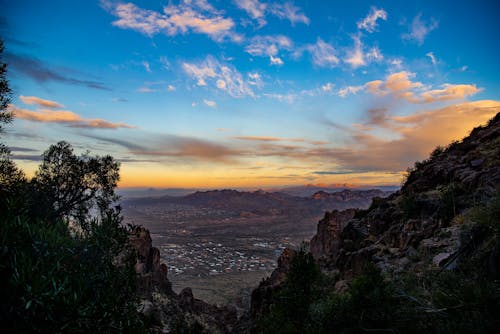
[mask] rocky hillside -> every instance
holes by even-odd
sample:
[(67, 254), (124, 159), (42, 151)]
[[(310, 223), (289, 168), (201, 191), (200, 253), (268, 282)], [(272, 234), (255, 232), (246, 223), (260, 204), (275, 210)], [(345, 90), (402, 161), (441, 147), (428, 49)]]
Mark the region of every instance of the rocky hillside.
[[(327, 278), (322, 280), (311, 279), (307, 289), (310, 293), (303, 303), (310, 303), (303, 311), (303, 319), (282, 332), (299, 332), (293, 330), (320, 332), (332, 324), (339, 328), (327, 332), (355, 332), (374, 331), (413, 332), (402, 328), (413, 321), (416, 331), (425, 330), (432, 332), (488, 332), (499, 325), (497, 317), (492, 315), (499, 311), (500, 245), (499, 241), (500, 213), (500, 113), (485, 126), (475, 128), (468, 137), (445, 148), (438, 147), (427, 160), (415, 164), (414, 168), (408, 170), (407, 178), (401, 190), (386, 198), (375, 198), (369, 209), (327, 212), (318, 224), (317, 231), (309, 246), (309, 253)], [(276, 272), (254, 291), (251, 311), (254, 331), (265, 332), (271, 318), (293, 323), (293, 312), (279, 300), (287, 298), (292, 301), (297, 291), (289, 291), (297, 280), (286, 276), (293, 272), (295, 252), (288, 250), (283, 254)], [(359, 288), (368, 282), (375, 285), (365, 290), (366, 296), (359, 297)], [(307, 256), (302, 249), (299, 263), (307, 263)], [(384, 297), (375, 294), (387, 288)], [(350, 311), (342, 316), (347, 304)], [(404, 315), (393, 311), (399, 308)], [(368, 310), (362, 305), (371, 305)], [(321, 198), (328, 195), (316, 194)]]
[[(235, 308), (229, 307), (217, 307), (195, 298), (190, 288), (186, 288), (177, 294), (172, 290), (170, 282), (167, 277), (167, 267), (164, 263), (160, 263), (160, 252), (156, 247), (152, 247), (152, 242), (149, 231), (137, 226), (130, 235), (129, 242), (137, 259), (134, 269), (137, 275), (138, 292), (140, 299), (139, 310), (145, 317), (149, 323), (152, 333), (229, 333), (237, 322), (237, 313)], [(129, 254), (122, 254), (124, 258)], [(120, 259), (116, 260), (120, 264)]]

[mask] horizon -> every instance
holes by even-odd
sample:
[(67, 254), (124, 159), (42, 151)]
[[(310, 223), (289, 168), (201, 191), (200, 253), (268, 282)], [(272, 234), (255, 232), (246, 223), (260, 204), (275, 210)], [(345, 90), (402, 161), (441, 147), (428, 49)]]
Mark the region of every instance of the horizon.
[(293, 1), (279, 2), (256, 0), (113, 1), (20, 1), (0, 0), (4, 12), (0, 16), (0, 31), (5, 43), (4, 60), (8, 65), (8, 76), (13, 93), (10, 109), (15, 113), (14, 123), (6, 127), (5, 140), (17, 164), (31, 177), (48, 146), (65, 139), (80, 153), (90, 150), (91, 154), (112, 155), (121, 164), (119, 189), (159, 188), (194, 189), (268, 189), (316, 184), (361, 187), (399, 186), (406, 170), (419, 160), (427, 158), (434, 148), (464, 138), (474, 127), (484, 124), (500, 110), (500, 62), (500, 47), (493, 41), (500, 40), (500, 29), (496, 28), (496, 13), (500, 12), (500, 3), (462, 1), (431, 3), (416, 1), (400, 3), (354, 1), (347, 4)]

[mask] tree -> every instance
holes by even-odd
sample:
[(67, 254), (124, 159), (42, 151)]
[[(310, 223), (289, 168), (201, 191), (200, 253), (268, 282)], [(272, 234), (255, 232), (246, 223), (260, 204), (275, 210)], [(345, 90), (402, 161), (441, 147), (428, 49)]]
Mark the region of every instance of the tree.
[[(15, 199), (19, 199), (20, 188), (27, 184), (24, 174), (14, 163), (10, 158), (10, 151), (5, 144), (0, 142), (0, 210), (4, 211), (13, 204), (9, 202), (15, 201)], [(12, 93), (7, 78), (7, 64), (3, 62), (2, 56), (4, 49), (4, 45), (2, 40), (0, 40), (0, 137), (4, 130), (3, 126), (11, 122), (13, 117), (12, 112), (9, 111), (8, 107), (11, 100), (11, 95)]]
[(11, 92), (6, 75), (7, 71), (7, 64), (3, 62), (2, 56), (4, 49), (4, 44), (2, 40), (0, 40), (0, 134), (3, 130), (2, 123), (4, 124), (12, 121), (12, 113), (8, 110), (8, 106), (11, 101)]
[[(94, 214), (99, 213), (102, 218), (120, 208), (111, 208), (112, 203), (119, 198), (114, 191), (119, 179), (119, 164), (109, 155), (101, 157), (97, 156), (90, 156), (88, 152), (80, 156), (75, 155), (70, 144), (64, 141), (54, 144), (43, 154), (43, 161), (31, 182), (35, 195), (35, 204), (42, 212), (35, 209), (36, 214), (50, 220), (65, 218), (75, 220), (82, 224)], [(45, 204), (41, 207), (41, 202)]]

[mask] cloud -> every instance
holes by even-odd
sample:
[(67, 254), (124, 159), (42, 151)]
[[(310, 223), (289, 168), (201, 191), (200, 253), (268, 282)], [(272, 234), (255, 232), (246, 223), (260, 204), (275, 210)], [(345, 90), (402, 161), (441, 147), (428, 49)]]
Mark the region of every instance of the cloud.
[(274, 3), (270, 8), (270, 12), (276, 16), (281, 19), (286, 19), (290, 21), (293, 26), (297, 23), (302, 23), (307, 25), (310, 23), (310, 19), (303, 13), (302, 13), (300, 8), (295, 6), (292, 2), (286, 2), (281, 4), (279, 3)]
[(283, 35), (270, 35), (266, 36), (257, 36), (253, 37), (249, 44), (246, 46), (245, 51), (253, 56), (268, 56), (272, 65), (281, 65), (285, 62), (278, 56), (280, 50), (286, 50), (288, 51), (292, 49), (293, 43), (291, 39)]
[(425, 55), (431, 59), (432, 64), (436, 65), (437, 64), (437, 60), (433, 52), (429, 52)]
[(148, 73), (152, 73), (149, 62), (145, 61), (142, 61), (141, 63), (145, 69)]
[(122, 123), (114, 123), (101, 119), (89, 119), (83, 118), (79, 115), (69, 110), (60, 110), (42, 109), (40, 108), (35, 111), (17, 107), (11, 104), (8, 109), (13, 112), (16, 118), (23, 119), (35, 122), (48, 123), (57, 123), (66, 125), (70, 127), (83, 128), (117, 129), (118, 128), (133, 128), (135, 127)]
[(343, 61), (349, 64), (350, 64), (352, 68), (355, 68), (366, 65), (366, 61), (365, 61), (363, 52), (362, 50), (363, 46), (361, 41), (360, 36), (353, 36), (354, 44), (354, 46), (352, 50), (348, 51), (347, 56)]
[(130, 154), (137, 156), (142, 156), (159, 159), (160, 158), (166, 159), (173, 163), (185, 163), (186, 160), (190, 161), (194, 160), (198, 161), (216, 163), (237, 163), (237, 158), (245, 156), (248, 152), (241, 150), (233, 149), (225, 145), (192, 137), (187, 137), (172, 135), (154, 135), (148, 134), (147, 138), (141, 140), (141, 144), (137, 144), (131, 141), (89, 134), (83, 134), (87, 137), (109, 142), (126, 148)]
[(441, 89), (430, 90), (422, 93), (420, 98), (420, 102), (424, 103), (428, 103), (438, 101), (444, 101), (451, 100), (462, 99), (468, 96), (471, 96), (476, 94), (482, 90), (475, 85), (466, 85), (462, 84), (458, 85), (448, 84), (444, 84)]
[(150, 36), (161, 33), (171, 36), (193, 32), (207, 35), (213, 39), (219, 41), (227, 37), (235, 41), (241, 40), (241, 37), (233, 31), (235, 25), (232, 19), (224, 17), (209, 4), (205, 1), (184, 1), (178, 5), (168, 5), (163, 7), (163, 13), (141, 8), (132, 3), (111, 3), (108, 1), (102, 1), (103, 7), (119, 19), (111, 24), (123, 29), (131, 29)]
[(197, 81), (197, 86), (208, 86), (207, 80), (214, 84), (218, 89), (227, 92), (230, 96), (238, 98), (255, 95), (249, 84), (243, 78), (240, 72), (230, 65), (221, 63), (218, 60), (211, 56), (207, 56), (206, 59), (198, 63), (183, 63), (182, 67), (186, 74)]
[(112, 90), (103, 84), (103, 83), (95, 81), (78, 79), (67, 75), (67, 73), (72, 73), (76, 71), (68, 69), (58, 69), (57, 71), (49, 67), (37, 59), (26, 56), (17, 55), (10, 53), (6, 53), (6, 61), (14, 70), (27, 76), (39, 83), (54, 82), (58, 82), (66, 84), (79, 85), (94, 89), (107, 90)]
[(33, 96), (24, 96), (22, 95), (19, 97), (23, 103), (28, 105), (32, 105), (34, 104), (40, 106), (38, 107), (53, 108), (63, 108), (64, 106), (54, 101), (43, 99)]
[(443, 101), (463, 99), (476, 94), (482, 90), (475, 85), (465, 84), (443, 84), (440, 89), (430, 89), (426, 87), (420, 82), (411, 80), (416, 74), (405, 71), (401, 71), (387, 76), (385, 81), (379, 80), (368, 82), (364, 86), (368, 92), (374, 95), (383, 96), (389, 95), (400, 99), (404, 99), (412, 103), (431, 103), (439, 101)]
[(427, 35), (438, 27), (438, 21), (433, 18), (431, 18), (429, 22), (421, 21), (422, 13), (419, 13), (412, 21), (411, 26), (410, 24), (408, 33), (403, 34), (402, 37), (403, 39), (415, 42), (419, 45), (422, 45)]
[(336, 54), (337, 54), (335, 48), (331, 45), (325, 42), (320, 38), (318, 38), (315, 44), (309, 45), (305, 48), (311, 53), (313, 64), (320, 67), (328, 67), (332, 68), (339, 64), (339, 59)]
[(408, 116), (389, 116), (386, 109), (376, 109), (369, 111), (369, 124), (377, 126), (381, 129), (388, 129), (392, 132), (396, 131), (398, 138), (388, 139), (376, 136), (354, 129), (352, 131), (353, 144), (349, 147), (331, 149), (329, 154), (342, 169), (353, 170), (378, 171), (387, 171), (398, 172), (404, 170), (418, 160), (424, 159), (438, 145), (447, 145), (453, 140), (462, 139), (474, 127), (484, 123), (500, 111), (500, 101), (477, 101), (458, 104), (438, 109), (419, 112)]
[(272, 4), (263, 3), (258, 0), (234, 0), (237, 6), (238, 7), (246, 12), (252, 19), (256, 20), (260, 27), (261, 27), (267, 24), (266, 17), (268, 15), (273, 15), (281, 19), (285, 19), (290, 21), (292, 25), (299, 23), (303, 23), (307, 25), (310, 23), (310, 19), (303, 13), (300, 8), (295, 6), (292, 2), (278, 3), (270, 3)]
[(335, 85), (330, 82), (327, 83), (321, 86), (322, 91), (325, 92), (331, 92), (333, 88), (333, 86)]
[(363, 20), (357, 22), (357, 26), (360, 30), (362, 29), (370, 33), (372, 33), (376, 31), (377, 25), (377, 21), (378, 19), (387, 20), (387, 13), (386, 11), (382, 9), (378, 9), (375, 7), (371, 7), (370, 12)]
[(267, 7), (267, 4), (262, 3), (257, 0), (235, 0), (236, 5), (240, 8), (246, 11), (251, 18), (257, 20), (260, 26), (262, 26), (266, 24), (265, 16)]
[(169, 84), (167, 87), (167, 91), (172, 92), (176, 90), (176, 87), (172, 85)]
[(205, 105), (206, 105), (212, 108), (216, 108), (217, 105), (215, 101), (204, 99), (203, 101)]
[(264, 84), (262, 78), (262, 76), (257, 72), (251, 72), (247, 74), (249, 79), (248, 82), (249, 85), (255, 86), (259, 88), (262, 88)]
[(307, 141), (303, 138), (285, 138), (269, 136), (235, 136), (234, 139), (249, 141), (255, 141), (260, 142), (258, 141), (267, 142), (280, 142), (284, 141), (291, 142), (305, 142)]
[(264, 93), (263, 96), (273, 99), (275, 99), (281, 102), (285, 102), (291, 104), (295, 103), (294, 102), (297, 97), (297, 95), (292, 93), (288, 94), (267, 93)]
[(347, 86), (342, 88), (338, 90), (337, 95), (343, 98), (351, 94), (355, 94), (360, 91), (364, 89), (364, 88), (363, 84), (362, 86)]
[(144, 86), (139, 88), (138, 87), (137, 92), (144, 93), (150, 93), (157, 92), (157, 90), (150, 87), (149, 87)]

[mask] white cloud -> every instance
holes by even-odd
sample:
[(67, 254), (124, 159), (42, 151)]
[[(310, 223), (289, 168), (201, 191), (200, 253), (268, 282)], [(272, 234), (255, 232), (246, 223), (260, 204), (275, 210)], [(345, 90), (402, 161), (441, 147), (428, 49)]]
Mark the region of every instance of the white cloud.
[(334, 85), (331, 83), (329, 82), (327, 83), (321, 87), (322, 91), (325, 92), (331, 92), (333, 88)]
[(286, 94), (268, 93), (264, 93), (263, 95), (266, 97), (273, 99), (275, 99), (281, 102), (285, 102), (291, 104), (295, 101), (296, 97), (297, 97), (296, 94)]
[(292, 25), (299, 23), (303, 23), (307, 25), (310, 23), (310, 19), (302, 12), (300, 8), (295, 6), (292, 2), (276, 3), (269, 4), (261, 2), (258, 0), (234, 0), (234, 1), (238, 7), (246, 12), (252, 19), (256, 20), (260, 27), (261, 27), (267, 24), (266, 15), (273, 15), (281, 19), (285, 19), (290, 21)]
[(361, 40), (361, 35), (359, 32), (357, 35), (353, 35), (354, 45), (352, 49), (348, 50), (345, 59), (344, 57), (344, 62), (349, 64), (353, 68), (355, 69), (359, 67), (368, 65), (369, 63), (374, 61), (377, 62), (381, 61), (384, 58), (379, 48), (375, 46), (371, 48), (365, 53), (363, 44)]
[(355, 68), (366, 65), (366, 62), (364, 58), (363, 49), (362, 51), (363, 46), (361, 41), (360, 36), (353, 36), (354, 44), (354, 46), (352, 50), (348, 51), (347, 56), (348, 57), (344, 59), (344, 62), (350, 64), (352, 68)]
[(163, 56), (160, 56), (160, 60), (159, 58), (161, 65), (162, 63), (162, 67), (166, 70), (170, 70), (171, 65), (170, 62), (167, 57)]
[(204, 99), (203, 101), (205, 105), (206, 105), (212, 108), (216, 108), (217, 105), (215, 101), (209, 100)]
[(191, 32), (205, 34), (218, 41), (228, 37), (236, 41), (242, 38), (233, 31), (235, 24), (231, 18), (224, 17), (204, 0), (198, 0), (196, 1), (185, 1), (178, 5), (169, 5), (163, 7), (163, 13), (151, 10), (143, 9), (132, 3), (118, 3), (102, 2), (104, 8), (108, 10), (114, 15), (119, 18), (111, 24), (123, 29), (131, 29), (150, 36), (160, 33), (164, 33), (171, 36)]
[(276, 65), (280, 66), (284, 64), (284, 63), (280, 57), (275, 57), (271, 55), (270, 58), (270, 64), (272, 65)]
[(372, 61), (372, 60), (377, 62), (383, 60), (384, 57), (383, 56), (379, 48), (377, 47), (372, 47), (366, 54), (366, 56), (367, 60)]
[(235, 0), (236, 5), (240, 8), (246, 11), (250, 17), (258, 21), (259, 25), (263, 26), (267, 23), (265, 19), (265, 15), (267, 6), (267, 4), (262, 3), (257, 0)]
[(302, 23), (307, 25), (310, 23), (310, 19), (303, 13), (302, 13), (300, 8), (295, 6), (292, 2), (287, 2), (283, 4), (277, 3), (273, 4), (270, 8), (271, 13), (275, 15), (281, 19), (286, 19), (290, 21), (294, 26), (296, 22), (297, 23)]
[(172, 85), (168, 85), (167, 87), (167, 91), (171, 92), (176, 90), (176, 87)]
[(387, 13), (386, 11), (382, 9), (378, 9), (374, 7), (371, 7), (370, 13), (362, 20), (356, 23), (359, 30), (363, 29), (371, 33), (376, 31), (377, 25), (377, 21), (378, 19), (387, 20)]
[(338, 90), (337, 95), (343, 98), (351, 94), (355, 94), (360, 91), (364, 89), (364, 86), (362, 85), (360, 86), (348, 86)]
[(233, 97), (237, 97), (254, 96), (254, 93), (249, 84), (243, 78), (240, 72), (230, 65), (221, 63), (218, 60), (211, 56), (207, 56), (206, 59), (197, 64), (191, 63), (183, 63), (182, 66), (187, 75), (196, 80), (198, 86), (208, 86), (208, 81), (217, 88), (226, 92)]
[(398, 70), (402, 68), (403, 60), (400, 58), (394, 58), (389, 61), (389, 64), (393, 67)]
[(256, 36), (252, 39), (250, 43), (245, 49), (245, 51), (253, 56), (265, 56), (269, 57), (271, 64), (276, 65), (281, 65), (285, 62), (278, 56), (280, 50), (291, 50), (293, 46), (293, 43), (291, 39), (283, 35), (275, 35), (273, 36)]
[(425, 55), (431, 59), (432, 64), (436, 65), (437, 64), (437, 60), (433, 52), (429, 52)]
[(431, 18), (429, 22), (425, 22), (421, 20), (422, 13), (419, 13), (413, 20), (409, 28), (409, 32), (402, 35), (402, 39), (413, 41), (422, 46), (427, 35), (438, 27), (438, 21), (433, 18)]
[(318, 38), (315, 44), (307, 45), (306, 49), (311, 53), (313, 65), (314, 64), (321, 67), (330, 67), (330, 68), (334, 67), (339, 63), (339, 59), (336, 55), (337, 52), (333, 46), (325, 42), (320, 38)]
[(263, 87), (263, 82), (262, 78), (260, 74), (256, 72), (252, 72), (254, 73), (248, 73), (248, 79), (249, 77), (248, 84), (251, 85), (256, 86), (260, 88)]
[(150, 73), (152, 72), (150, 66), (149, 62), (145, 61), (142, 61), (141, 63), (144, 67), (147, 72)]

